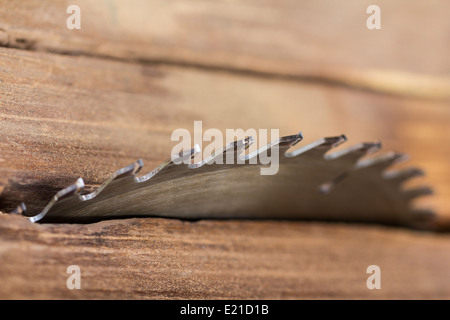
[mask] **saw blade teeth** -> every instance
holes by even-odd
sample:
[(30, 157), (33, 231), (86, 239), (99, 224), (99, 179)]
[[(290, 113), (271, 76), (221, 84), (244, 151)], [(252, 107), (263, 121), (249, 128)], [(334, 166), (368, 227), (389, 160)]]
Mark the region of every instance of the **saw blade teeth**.
[(342, 135), (335, 137), (328, 137), (324, 138), (325, 142), (323, 145), (325, 146), (329, 146), (331, 148), (329, 149), (336, 147), (340, 145), (348, 140), (346, 136), (343, 133)]
[(75, 183), (68, 187), (61, 190), (54, 195), (52, 199), (47, 205), (39, 214), (32, 217), (28, 217), (30, 222), (35, 223), (43, 219), (46, 215), (52, 208), (54, 205), (63, 200), (73, 198), (74, 196), (81, 200), (81, 193), (85, 186), (83, 178), (79, 178)]
[(234, 164), (242, 162), (242, 158), (241, 155), (250, 145), (254, 143), (253, 137), (247, 137), (247, 138), (235, 141), (216, 151), (212, 154), (201, 161), (197, 163), (187, 165), (191, 169), (196, 169), (208, 164), (216, 163), (229, 164)]
[(27, 210), (25, 203), (21, 203), (18, 207), (11, 212), (11, 214), (16, 215), (20, 215), (24, 216)]
[(197, 154), (201, 153), (201, 149), (199, 145), (197, 143), (194, 147), (189, 150), (183, 151), (182, 151), (175, 157), (173, 157), (173, 163), (179, 163), (184, 162), (187, 160), (192, 160)]
[(86, 201), (94, 198), (104, 190), (110, 184), (114, 181), (120, 180), (126, 178), (135, 178), (136, 174), (142, 169), (144, 164), (143, 160), (139, 159), (134, 163), (130, 165), (120, 169), (115, 172), (99, 187), (94, 191), (88, 194), (84, 195), (80, 195), (80, 200)]
[(376, 170), (380, 171), (380, 175), (384, 170), (397, 163), (405, 162), (409, 158), (407, 155), (400, 153), (390, 152), (373, 158), (367, 159), (359, 160), (356, 165), (356, 169), (365, 169)]
[(300, 155), (304, 156), (306, 155), (317, 156), (322, 159), (328, 151), (333, 148), (347, 141), (346, 135), (340, 135), (342, 136), (324, 138), (320, 139), (301, 148), (291, 151), (285, 153), (285, 156), (289, 158), (296, 157)]
[(279, 154), (281, 155), (286, 154), (288, 150), (300, 142), (304, 138), (301, 132), (297, 133), (299, 134), (279, 138), (268, 144), (248, 154), (244, 154), (240, 157), (243, 162), (248, 162), (252, 163), (251, 160), (257, 158), (256, 162), (260, 163), (260, 157), (262, 154), (266, 155), (270, 154), (272, 149), (277, 148), (279, 149)]
[(424, 186), (420, 187), (418, 187), (406, 190), (402, 192), (403, 195), (406, 199), (411, 200), (416, 198), (433, 194), (433, 190), (430, 187)]
[(383, 175), (385, 179), (394, 184), (398, 186), (400, 186), (405, 182), (410, 179), (417, 177), (424, 176), (424, 171), (420, 169), (416, 168), (406, 168), (408, 169), (397, 170), (386, 172)]
[(374, 142), (372, 143), (361, 143), (342, 150), (325, 155), (325, 159), (332, 162), (333, 166), (341, 166), (343, 171), (331, 180), (321, 184), (318, 189), (320, 193), (326, 194), (330, 192), (341, 182), (348, 177), (353, 170), (356, 170), (356, 165), (359, 160), (363, 157), (370, 153), (376, 152), (381, 149), (381, 142)]
[(244, 139), (236, 141), (225, 148), (225, 152), (223, 154), (223, 163), (226, 164), (244, 164), (245, 162), (245, 157), (243, 157), (244, 152), (255, 142), (254, 138), (250, 136)]
[(75, 195), (79, 195), (83, 190), (85, 186), (84, 180), (80, 177), (75, 183), (68, 187), (59, 191), (54, 197), (54, 201), (59, 201), (65, 199), (65, 198), (69, 198)]
[(168, 160), (162, 163), (157, 167), (147, 174), (144, 175), (140, 177), (135, 177), (136, 182), (141, 183), (151, 179), (153, 177), (166, 168), (170, 165), (173, 164), (179, 164), (184, 163), (188, 160), (189, 162), (193, 160), (195, 156), (201, 152), (200, 146), (197, 144), (193, 146), (195, 147), (189, 150), (180, 152), (179, 154), (174, 157), (173, 156), (173, 160)]
[(355, 163), (362, 157), (368, 154), (373, 153), (380, 150), (382, 146), (381, 142), (374, 142), (372, 143), (361, 143), (342, 150), (331, 153), (326, 155), (326, 159), (330, 160), (334, 160), (338, 159), (340, 160), (345, 159), (345, 160), (349, 159), (354, 161)]
[(282, 137), (276, 140), (274, 144), (273, 142), (272, 145), (277, 145), (281, 148), (290, 148), (296, 145), (301, 141), (303, 140), (303, 136), (301, 132), (297, 133), (299, 134), (288, 136)]
[(432, 210), (430, 209), (426, 209), (420, 208), (422, 209), (414, 209), (410, 211), (410, 214), (416, 218), (421, 219), (431, 219), (436, 217), (436, 213)]
[(280, 156), (282, 154), (286, 154), (290, 148), (291, 148), (296, 145), (301, 141), (303, 140), (303, 136), (301, 132), (297, 133), (299, 134), (288, 136), (282, 137), (272, 142), (265, 147), (261, 148), (257, 151), (259, 155), (260, 154), (267, 149), (268, 150), (275, 149), (273, 148), (278, 148), (280, 152)]
[(116, 180), (121, 179), (128, 176), (134, 176), (142, 169), (143, 165), (143, 161), (139, 159), (139, 160), (132, 164), (117, 171), (111, 176), (109, 180)]
[[(243, 152), (254, 142), (252, 137), (236, 141), (221, 148), (209, 157), (197, 163), (192, 163), (196, 154), (203, 151), (197, 146), (166, 161), (149, 173), (140, 177), (135, 176), (143, 166), (142, 160), (116, 171), (95, 191), (86, 195), (80, 195), (85, 185), (82, 179), (57, 193), (40, 214), (28, 219), (32, 222), (38, 222), (45, 217), (45, 221), (73, 218), (81, 220), (87, 218), (117, 217), (124, 212), (138, 216), (153, 214), (170, 217), (196, 218), (201, 217), (240, 217), (239, 215), (261, 218), (261, 211), (267, 210), (271, 214), (279, 214), (291, 217), (315, 218), (315, 209), (320, 218), (341, 221), (362, 221), (391, 223), (395, 221), (404, 225), (416, 223), (420, 226), (426, 225), (434, 213), (429, 210), (415, 210), (409, 202), (418, 197), (431, 194), (431, 189), (426, 187), (404, 190), (400, 186), (405, 180), (424, 174), (420, 169), (387, 170), (392, 164), (408, 159), (405, 155), (392, 152), (366, 159), (362, 157), (381, 148), (381, 142), (363, 143), (329, 154), (329, 150), (348, 140), (344, 135), (321, 139), (296, 150), (288, 150), (302, 140), (303, 136), (299, 134), (279, 138), (247, 155)], [(280, 165), (286, 165), (283, 172), (266, 185), (273, 189), (267, 189), (261, 182), (259, 170), (246, 169), (242, 166), (232, 166), (227, 164), (254, 164), (246, 161), (253, 158), (258, 166), (264, 166), (262, 152), (284, 152), (285, 158)], [(373, 214), (378, 212), (379, 216), (358, 218), (359, 206), (337, 201), (347, 196), (363, 207), (370, 207)], [(203, 204), (203, 193), (212, 192), (215, 201)], [(286, 203), (286, 212), (280, 212), (272, 205), (278, 201)], [(237, 192), (228, 190), (232, 183), (247, 187)], [(307, 196), (299, 202), (295, 190), (301, 190)], [(178, 204), (188, 203), (193, 212), (188, 212)], [(25, 205), (16, 208), (17, 214), (26, 213)], [(362, 187), (367, 181), (369, 193), (368, 197)], [(228, 210), (231, 204), (223, 199), (233, 199), (232, 209)], [(330, 193), (325, 196), (316, 191), (319, 186), (322, 193)], [(204, 166), (213, 162), (224, 165)], [(193, 191), (179, 193), (180, 188)], [(217, 181), (225, 184), (217, 187)], [(219, 203), (219, 211), (213, 209)], [(183, 161), (175, 164), (176, 159)], [(387, 205), (379, 205), (384, 201)], [(67, 211), (72, 217), (67, 217)]]

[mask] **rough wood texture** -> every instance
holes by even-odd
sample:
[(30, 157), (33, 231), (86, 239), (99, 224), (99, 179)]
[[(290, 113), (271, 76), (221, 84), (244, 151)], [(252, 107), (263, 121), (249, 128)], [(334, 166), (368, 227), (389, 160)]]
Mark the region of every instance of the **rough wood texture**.
[(450, 72), (448, 31), (450, 24), (447, 14), (449, 6), (445, 0), (436, 0), (430, 2), (402, 0), (393, 2), (384, 0), (376, 2), (382, 9), (382, 30), (374, 31), (366, 29), (367, 7), (373, 3), (368, 0), (333, 1), (327, 0), (300, 2), (294, 0), (232, 1), (206, 1), (198, 0), (156, 1), (134, 0), (127, 1), (111, 0), (102, 1), (82, 0), (76, 1), (82, 11), (82, 29), (74, 31), (66, 29), (67, 8), (73, 2), (67, 1), (2, 0), (2, 11), (6, 13), (0, 21), (0, 44), (31, 50), (48, 51), (74, 55), (80, 54), (137, 61), (148, 61), (257, 74), (261, 76), (274, 76), (296, 79), (318, 80), (377, 91), (406, 95), (450, 100)]
[[(448, 34), (450, 27), (447, 1), (378, 1), (382, 9), (382, 30), (373, 33), (365, 28), (366, 10), (371, 1), (212, 1), (77, 1), (82, 9), (82, 31), (68, 31), (66, 25), (68, 1), (0, 0), (0, 210), (7, 212), (24, 200), (33, 214), (40, 210), (55, 192), (82, 176), (91, 188), (102, 182), (111, 172), (142, 158), (147, 172), (171, 155), (171, 132), (178, 127), (192, 129), (194, 120), (203, 120), (204, 128), (279, 128), (282, 136), (302, 130), (305, 140), (302, 145), (325, 136), (347, 134), (351, 142), (382, 140), (385, 150), (403, 151), (411, 156), (410, 164), (424, 169), (428, 175), (421, 181), (434, 187), (436, 194), (421, 203), (434, 208), (442, 220), (450, 220), (450, 132)], [(32, 225), (20, 217), (0, 216), (0, 298), (449, 298), (449, 236), (369, 226), (283, 222), (204, 221), (197, 223), (158, 219), (140, 219), (104, 222), (92, 225)], [(374, 263), (382, 267), (382, 291), (367, 291), (365, 269)], [(70, 291), (66, 288), (67, 266), (74, 264), (82, 266), (82, 291)]]
[[(174, 299), (237, 299), (361, 298), (368, 299), (391, 298), (401, 299), (438, 298), (450, 299), (450, 236), (368, 226), (350, 226), (335, 224), (298, 223), (287, 222), (205, 221), (194, 223), (160, 219), (140, 219), (109, 221), (91, 225), (32, 225), (20, 217), (0, 216), (0, 298), (79, 299), (167, 298)], [(367, 290), (367, 267), (375, 264), (381, 267), (381, 290)], [(81, 290), (67, 290), (67, 267), (71, 265), (78, 265), (81, 270)]]
[(141, 158), (146, 165), (144, 171), (148, 172), (168, 158), (175, 143), (170, 141), (171, 133), (176, 128), (193, 129), (193, 120), (203, 120), (205, 128), (280, 128), (280, 135), (287, 135), (302, 131), (306, 139), (302, 145), (320, 138), (345, 133), (351, 139), (347, 144), (381, 139), (385, 149), (408, 153), (412, 160), (410, 164), (422, 167), (428, 174), (426, 181), (436, 189), (436, 196), (425, 200), (444, 216), (449, 216), (450, 176), (448, 167), (450, 134), (448, 125), (450, 109), (446, 103), (378, 95), (324, 85), (291, 82), (278, 79), (270, 79), (160, 65), (142, 65), (84, 57), (73, 57), (0, 48), (2, 79), (0, 85), (0, 115), (2, 123), (0, 127), (0, 184), (6, 187), (0, 200), (2, 210), (8, 212), (25, 199), (32, 213), (41, 209), (55, 192), (82, 177), (92, 186), (102, 183), (110, 173)]
[[(420, 1), (379, 2), (383, 12), (383, 29), (373, 33), (365, 28), (367, 1), (340, 2), (324, 0), (305, 3), (283, 0), (240, 3), (227, 1), (129, 1), (78, 1), (82, 11), (82, 30), (72, 31), (66, 29), (68, 1), (3, 0), (1, 9), (4, 13), (0, 22), (0, 45), (28, 50), (47, 51), (72, 55), (94, 56), (99, 58), (75, 57), (1, 49), (0, 115), (2, 120), (0, 140), (0, 188), (10, 181), (7, 193), (0, 201), (0, 209), (11, 210), (20, 200), (27, 199), (33, 213), (35, 203), (42, 206), (53, 193), (81, 176), (94, 186), (101, 183), (111, 172), (140, 158), (144, 158), (147, 171), (171, 155), (170, 133), (177, 127), (191, 128), (194, 120), (203, 120), (205, 127), (226, 128), (281, 128), (281, 134), (291, 134), (302, 129), (306, 143), (327, 135), (347, 134), (353, 144), (363, 140), (381, 139), (386, 148), (408, 153), (416, 165), (424, 167), (437, 193), (436, 210), (449, 216), (450, 176), (448, 169), (449, 110), (447, 101), (435, 102), (413, 98), (398, 98), (361, 92), (302, 80), (324, 80), (355, 87), (367, 80), (367, 87), (383, 92), (380, 83), (392, 89), (398, 87), (417, 93), (429, 85), (431, 96), (450, 92), (447, 82), (433, 79), (448, 75), (450, 67), (447, 55), (449, 42), (445, 40), (449, 21), (445, 15), (448, 3), (436, 0), (433, 7)], [(101, 57), (144, 62), (139, 64), (109, 61)], [(390, 72), (373, 73), (372, 68)], [(28, 185), (31, 194), (23, 191)]]

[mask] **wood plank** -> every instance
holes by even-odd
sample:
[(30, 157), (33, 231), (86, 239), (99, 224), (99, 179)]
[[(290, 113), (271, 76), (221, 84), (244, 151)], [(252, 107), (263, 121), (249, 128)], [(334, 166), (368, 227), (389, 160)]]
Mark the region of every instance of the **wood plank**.
[[(346, 133), (352, 143), (382, 139), (385, 149), (410, 153), (413, 165), (424, 168), (429, 175), (417, 183), (431, 184), (437, 194), (420, 202), (436, 209), (443, 227), (450, 226), (449, 112), (448, 103), (450, 61), (447, 57), (448, 3), (442, 0), (432, 1), (433, 7), (418, 1), (381, 1), (383, 28), (379, 33), (365, 29), (367, 1), (317, 1), (309, 3), (288, 0), (251, 2), (217, 1), (101, 1), (78, 0), (82, 10), (83, 30), (69, 32), (65, 26), (67, 1), (1, 1), (0, 48), (0, 69), (0, 210), (7, 212), (24, 200), (33, 214), (41, 210), (55, 192), (83, 176), (90, 189), (101, 184), (112, 171), (143, 158), (146, 173), (170, 156), (172, 131), (177, 128), (193, 129), (193, 120), (202, 120), (205, 128), (278, 128), (283, 136), (303, 130), (306, 144), (324, 136)], [(21, 217), (0, 214), (0, 299), (91, 298), (225, 298), (285, 299), (314, 298), (450, 298), (449, 236), (374, 226), (273, 221), (214, 221), (188, 222), (152, 218), (109, 221), (87, 225), (33, 225)], [(371, 291), (366, 288), (366, 267), (375, 263), (382, 268), (382, 291)], [(82, 291), (71, 291), (66, 288), (67, 266), (77, 264), (82, 269)], [(400, 96), (370, 93), (353, 88), (396, 94)]]
[(382, 10), (382, 30), (368, 30), (366, 26), (366, 9), (373, 2), (356, 0), (344, 1), (323, 0), (310, 2), (301, 2), (289, 0), (275, 1), (271, 0), (238, 2), (221, 0), (212, 2), (200, 0), (155, 1), (131, 0), (126, 2), (115, 0), (102, 1), (80, 0), (76, 2), (82, 10), (82, 30), (68, 30), (66, 26), (67, 8), (73, 2), (67, 1), (2, 0), (2, 11), (0, 44), (24, 49), (117, 58), (128, 60), (161, 62), (207, 68), (224, 69), (267, 76), (274, 75), (297, 80), (307, 79), (333, 82), (342, 85), (395, 94), (450, 100), (450, 61), (447, 56), (449, 51), (448, 32), (450, 24), (447, 14), (450, 4), (444, 0), (435, 0), (431, 2), (401, 0), (395, 2), (384, 0), (376, 2)]
[(429, 173), (425, 182), (434, 186), (437, 195), (426, 200), (443, 216), (450, 216), (449, 209), (449, 128), (450, 110), (446, 103), (426, 101), (373, 94), (331, 86), (308, 83), (296, 83), (279, 79), (270, 79), (162, 65), (143, 65), (85, 57), (75, 57), (0, 48), (0, 69), (2, 74), (0, 84), (0, 185), (5, 187), (0, 202), (0, 210), (7, 212), (23, 201), (29, 204), (30, 214), (39, 211), (58, 190), (71, 184), (82, 176), (90, 186), (96, 186), (105, 180), (112, 172), (141, 158), (146, 164), (144, 172), (148, 172), (168, 158), (175, 143), (170, 140), (172, 131), (178, 128), (185, 128), (193, 132), (193, 120), (202, 120), (205, 128), (244, 128), (279, 128), (282, 136), (302, 131), (305, 137), (303, 145), (323, 137), (345, 134), (350, 138), (348, 145), (364, 141), (382, 140), (385, 149), (408, 153), (412, 160), (410, 164), (421, 167)]
[[(160, 219), (139, 219), (108, 221), (89, 225), (33, 225), (21, 217), (0, 216), (0, 299), (318, 299), (340, 299), (344, 298), (371, 299), (450, 299), (450, 261), (448, 253), (450, 246), (449, 236), (370, 226), (352, 226), (341, 224), (331, 224), (261, 221), (203, 221), (194, 223)], [(381, 290), (368, 290), (366, 268), (371, 265), (378, 265), (381, 269)], [(81, 272), (81, 290), (68, 290), (66, 284), (69, 275), (66, 271), (69, 265), (79, 265)]]

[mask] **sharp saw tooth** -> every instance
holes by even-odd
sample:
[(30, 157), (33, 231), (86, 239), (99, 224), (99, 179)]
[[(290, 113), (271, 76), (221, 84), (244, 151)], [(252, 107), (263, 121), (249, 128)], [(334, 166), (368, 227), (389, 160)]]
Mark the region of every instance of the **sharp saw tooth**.
[(60, 201), (73, 196), (78, 195), (81, 193), (85, 186), (83, 178), (79, 178), (74, 184), (60, 191), (54, 196), (54, 200), (56, 201)]
[(110, 179), (111, 181), (114, 180), (122, 179), (122, 178), (130, 176), (134, 176), (141, 170), (143, 166), (143, 162), (142, 160), (138, 160), (138, 161), (134, 163), (115, 172)]
[(429, 209), (414, 209), (412, 210), (411, 211), (411, 215), (418, 218), (419, 219), (425, 219), (432, 218), (436, 217), (436, 213)]
[(66, 188), (59, 191), (53, 198), (40, 214), (28, 218), (32, 223), (37, 222), (43, 219), (50, 210), (57, 204), (63, 202), (63, 200), (70, 200), (75, 198), (80, 200), (80, 194), (85, 186), (83, 179), (79, 178), (74, 184)]
[(403, 191), (403, 196), (409, 200), (411, 200), (415, 198), (423, 196), (431, 195), (433, 194), (433, 190), (431, 188), (424, 186), (423, 187), (419, 187)]
[(399, 187), (406, 181), (415, 177), (419, 177), (424, 175), (424, 171), (420, 169), (416, 168), (406, 168), (408, 169), (396, 170), (390, 171), (383, 174), (384, 178), (391, 183)]
[(381, 142), (375, 142), (373, 143), (361, 143), (339, 151), (331, 153), (326, 155), (326, 159), (331, 160), (349, 161), (355, 163), (362, 157), (370, 153), (376, 152), (382, 148)]
[(355, 166), (359, 159), (367, 155), (367, 154), (375, 152), (381, 149), (381, 142), (376, 142), (372, 143), (361, 143), (342, 150), (325, 155), (325, 158), (330, 161), (330, 165), (334, 166), (338, 166), (342, 168), (342, 172), (331, 180), (324, 183), (319, 186), (319, 191), (325, 194), (330, 192), (337, 184), (345, 179), (349, 174), (351, 170), (355, 170), (357, 168)]
[[(153, 216), (194, 219), (209, 218), (259, 218), (304, 219), (384, 223), (424, 227), (429, 216), (413, 214), (410, 201), (419, 196), (430, 193), (424, 188), (402, 191), (398, 183), (419, 174), (415, 170), (385, 173), (386, 168), (406, 158), (403, 154), (391, 153), (369, 159), (360, 160), (366, 153), (379, 149), (380, 143), (363, 143), (329, 155), (324, 155), (332, 148), (346, 141), (346, 136), (321, 139), (302, 148), (292, 151), (288, 150), (303, 138), (299, 134), (279, 139), (246, 156), (241, 155), (253, 141), (252, 137), (237, 141), (223, 148), (210, 157), (194, 164), (189, 163), (195, 154), (202, 151), (197, 147), (182, 153), (175, 160), (188, 160), (188, 165), (182, 163), (178, 165), (171, 160), (165, 162), (148, 174), (140, 177), (135, 176), (144, 163), (139, 161), (114, 173), (100, 188), (88, 195), (79, 195), (84, 184), (82, 180), (71, 186), (58, 192), (39, 215), (29, 219), (33, 222), (48, 221), (94, 222), (105, 218), (131, 216)], [(261, 176), (260, 170), (265, 164), (258, 160), (253, 164), (248, 162), (265, 152), (272, 152), (276, 149), (280, 152), (280, 171), (274, 176)], [(326, 181), (331, 181), (334, 187), (326, 196), (318, 192), (318, 187)], [(227, 159), (233, 163), (244, 160), (244, 165), (226, 165)], [(222, 160), (225, 164), (217, 164), (212, 160)]]
[(285, 156), (289, 158), (296, 157), (300, 155), (305, 156), (310, 156), (319, 158), (323, 158), (326, 153), (331, 149), (347, 141), (345, 134), (337, 137), (322, 138), (304, 147), (286, 153)]
[(279, 150), (285, 150), (285, 152), (292, 147), (296, 145), (301, 141), (303, 140), (303, 136), (301, 132), (297, 133), (299, 134), (283, 137), (277, 140), (273, 143), (270, 145), (274, 146), (278, 146)]
[(135, 177), (136, 182), (141, 183), (142, 183), (152, 178), (162, 171), (163, 171), (175, 164), (180, 164), (185, 162), (189, 160), (189, 162), (194, 159), (194, 158), (197, 154), (201, 152), (200, 146), (196, 144), (192, 149), (185, 151), (180, 152), (179, 154), (175, 156), (173, 161), (169, 160), (168, 160), (164, 162), (156, 168), (149, 173), (140, 177)]
[(408, 156), (404, 154), (391, 152), (369, 159), (359, 160), (355, 167), (358, 169), (370, 170), (377, 171), (381, 173), (388, 168), (394, 164), (403, 162), (408, 160)]
[(301, 141), (303, 140), (303, 136), (301, 132), (297, 134), (289, 136), (282, 137), (278, 139), (257, 150), (260, 154), (266, 150), (277, 148), (279, 149), (279, 154), (282, 155), (286, 154), (289, 149), (296, 145)]
[(25, 203), (21, 203), (18, 207), (11, 212), (11, 214), (18, 215), (25, 215), (25, 214), (27, 210)]
[(206, 165), (210, 165), (214, 163), (223, 164), (236, 164), (242, 162), (241, 153), (254, 143), (254, 139), (251, 137), (247, 137), (247, 138), (240, 140), (234, 142), (229, 144), (223, 148), (215, 152), (211, 155), (199, 162), (187, 166), (191, 169), (196, 169), (202, 167)]
[(201, 149), (199, 145), (197, 143), (194, 147), (189, 150), (186, 150), (182, 151), (176, 155), (172, 155), (172, 162), (176, 164), (179, 164), (189, 162), (189, 163), (194, 159), (197, 154), (201, 153)]
[(143, 168), (143, 162), (140, 158), (139, 160), (132, 164), (123, 168), (118, 170), (107, 179), (101, 186), (91, 193), (81, 196), (82, 201), (86, 201), (95, 198), (99, 194), (105, 189), (109, 187), (113, 182), (124, 179), (128, 178), (129, 179), (134, 179), (136, 174)]
[(197, 143), (192, 149), (185, 151), (180, 152), (178, 155), (178, 159), (175, 159), (172, 161), (176, 162), (181, 161), (179, 162), (183, 162), (186, 160), (193, 160), (195, 156), (201, 152), (200, 146)]
[(244, 155), (243, 158), (246, 163), (250, 163), (254, 164), (261, 163), (261, 155), (265, 155), (270, 156), (273, 149), (277, 148), (279, 156), (282, 157), (286, 154), (288, 150), (303, 140), (303, 136), (301, 132), (297, 134), (289, 136), (282, 137), (262, 147), (247, 155)]

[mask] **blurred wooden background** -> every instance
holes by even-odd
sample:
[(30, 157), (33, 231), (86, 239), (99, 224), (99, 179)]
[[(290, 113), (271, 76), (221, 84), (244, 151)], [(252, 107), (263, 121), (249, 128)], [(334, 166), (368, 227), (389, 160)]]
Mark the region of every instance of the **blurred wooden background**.
[[(39, 211), (56, 191), (83, 177), (90, 187), (97, 186), (113, 171), (142, 158), (147, 172), (171, 155), (171, 132), (177, 128), (193, 129), (193, 120), (203, 120), (204, 126), (211, 128), (279, 128), (282, 136), (302, 131), (305, 137), (304, 144), (322, 137), (345, 133), (350, 140), (346, 145), (363, 141), (382, 140), (385, 150), (404, 152), (412, 156), (409, 164), (423, 168), (428, 175), (419, 182), (431, 185), (435, 190), (435, 196), (422, 199), (421, 204), (435, 209), (442, 221), (450, 218), (450, 172), (448, 159), (450, 155), (450, 58), (450, 21), (447, 17), (450, 5), (445, 0), (423, 1), (376, 1), (381, 8), (382, 30), (367, 30), (366, 25), (368, 1), (211, 1), (77, 0), (81, 10), (81, 30), (67, 30), (66, 25), (68, 1), (0, 0), (0, 193), (0, 210), (7, 212), (24, 200), (32, 213)], [(449, 296), (448, 250), (450, 245), (447, 236), (428, 237), (430, 248), (415, 249), (421, 236), (413, 232), (382, 229), (379, 233), (387, 232), (397, 251), (406, 250), (415, 256), (410, 270), (428, 275), (415, 287), (407, 286), (407, 281), (397, 283), (391, 296)], [(13, 269), (22, 262), (12, 259), (8, 267), (6, 257), (21, 246), (17, 243), (2, 246), (0, 278), (12, 288), (22, 281)], [(0, 217), (5, 230), (23, 232), (30, 237), (56, 237), (53, 233), (58, 227), (25, 227)], [(371, 297), (369, 291), (323, 292), (311, 282), (308, 294), (293, 290), (289, 297), (347, 297), (353, 294)], [(309, 249), (292, 260), (308, 257), (318, 263), (324, 258), (314, 251), (319, 248), (312, 242)], [(382, 261), (398, 270), (401, 259), (394, 254)], [(361, 234), (352, 235), (360, 226), (341, 226), (357, 244)], [(67, 232), (71, 229), (89, 233), (89, 227), (60, 226)], [(210, 297), (232, 297), (233, 293), (209, 292)], [(267, 274), (261, 271), (258, 279), (245, 285), (256, 289), (256, 283)], [(294, 234), (309, 224), (292, 223)], [(241, 232), (252, 226), (233, 222)], [(33, 260), (35, 265), (45, 269), (45, 260)], [(332, 226), (319, 224), (323, 235)], [(434, 276), (427, 274), (427, 268), (437, 268)], [(283, 297), (276, 289), (268, 297)], [(183, 287), (173, 288), (183, 298)], [(42, 284), (35, 297), (47, 290)], [(261, 245), (267, 241), (266, 235), (260, 234)], [(284, 229), (275, 223), (276, 232), (282, 233)], [(242, 292), (235, 291), (235, 297), (246, 297)], [(8, 297), (8, 291), (0, 291), (2, 297)], [(330, 232), (339, 239), (342, 234)], [(270, 281), (264, 288), (275, 286)], [(130, 234), (125, 226), (122, 234)], [(223, 228), (232, 228), (225, 221)], [(359, 262), (357, 255), (348, 254)], [(63, 266), (66, 260), (57, 260)]]

